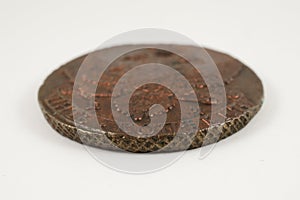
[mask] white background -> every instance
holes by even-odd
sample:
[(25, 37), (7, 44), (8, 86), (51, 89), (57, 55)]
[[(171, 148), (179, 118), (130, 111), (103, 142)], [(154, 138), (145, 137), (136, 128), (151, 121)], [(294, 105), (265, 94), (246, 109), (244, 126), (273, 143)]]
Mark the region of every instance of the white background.
[[(300, 4), (296, 0), (244, 1), (237, 0), (219, 1), (155, 1), (116, 1), (112, 0), (102, 1), (64, 1), (60, 0), (44, 1), (6, 1), (0, 0), (0, 13), (1, 98), (0, 107), (1, 134), (0, 147), (0, 199), (140, 199), (299, 199), (300, 173), (299, 92), (299, 62), (300, 30), (299, 26), (300, 12)], [(211, 154), (203, 160), (198, 160), (199, 150), (187, 151), (184, 157), (168, 168), (155, 173), (143, 175), (133, 175), (116, 172), (102, 165), (93, 159), (82, 146), (55, 133), (43, 118), (37, 102), (37, 92), (45, 77), (62, 64), (73, 58), (96, 48), (99, 44), (117, 34), (135, 29), (148, 27), (169, 29), (187, 36), (202, 45), (224, 51), (236, 57), (251, 67), (263, 81), (265, 90), (265, 102), (263, 108), (248, 126), (235, 135), (219, 143)]]

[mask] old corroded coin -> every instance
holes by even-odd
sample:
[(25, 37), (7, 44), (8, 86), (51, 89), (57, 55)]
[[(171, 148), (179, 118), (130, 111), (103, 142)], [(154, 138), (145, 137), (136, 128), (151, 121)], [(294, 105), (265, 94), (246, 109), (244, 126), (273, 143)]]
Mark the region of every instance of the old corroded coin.
[[(82, 73), (78, 78), (77, 73), (87, 55), (75, 59), (62, 66), (51, 74), (40, 88), (38, 98), (41, 109), (49, 124), (60, 134), (80, 143), (105, 149), (120, 149), (132, 152), (152, 152), (166, 147), (174, 138), (179, 127), (189, 123), (195, 123), (198, 128), (196, 135), (189, 139), (188, 150), (219, 141), (231, 135), (244, 127), (260, 109), (263, 99), (263, 88), (261, 82), (254, 72), (242, 63), (228, 55), (208, 49), (206, 50), (216, 64), (224, 83), (226, 94), (226, 99), (225, 116), (222, 112), (212, 113), (211, 105), (220, 103), (211, 98), (208, 88), (204, 80), (191, 65), (188, 61), (177, 55), (161, 49), (148, 48), (130, 52), (115, 59), (105, 71), (99, 81), (95, 81), (93, 74), (97, 75), (95, 62), (90, 62), (89, 75)], [(185, 105), (180, 105), (178, 99), (171, 90), (158, 84), (150, 83), (137, 88), (132, 95), (129, 102), (130, 117), (139, 126), (147, 126), (155, 115), (161, 115), (161, 112), (149, 114), (149, 108), (154, 104), (159, 104), (163, 106), (167, 115), (166, 121), (163, 127), (157, 134), (146, 137), (136, 137), (123, 131), (115, 121), (111, 111), (115, 110), (121, 114), (128, 114), (122, 109), (122, 101), (126, 88), (118, 97), (118, 103), (111, 102), (111, 98), (114, 87), (121, 77), (133, 67), (147, 63), (157, 63), (162, 63), (174, 69), (186, 77), (197, 97), (198, 101), (189, 101), (189, 92), (186, 92), (186, 97), (181, 101), (186, 101)], [(187, 139), (183, 138), (172, 143), (165, 151), (176, 151), (186, 149)], [(200, 47), (179, 45), (172, 45), (173, 48), (191, 55), (196, 55)], [(112, 53), (127, 46), (117, 46), (93, 52), (101, 58), (101, 53)], [(224, 123), (210, 125), (211, 114), (224, 118)], [(181, 120), (180, 115), (180, 107), (190, 113), (191, 118)], [(189, 108), (197, 103), (202, 111), (198, 113)], [(162, 79), (169, 74), (154, 71), (158, 78)], [(80, 88), (74, 88), (74, 81), (79, 81)], [(74, 104), (73, 100), (74, 94), (80, 104)], [(174, 79), (173, 85), (180, 88), (179, 83)], [(220, 133), (209, 132), (213, 127)], [(92, 86), (96, 86), (96, 93), (91, 90)], [(192, 116), (200, 118), (196, 123)], [(169, 45), (158, 45), (158, 47), (166, 47)], [(208, 142), (204, 142), (204, 138), (209, 138)], [(93, 105), (89, 102), (93, 98)], [(195, 58), (195, 62), (201, 62)], [(76, 117), (76, 126), (74, 121)]]

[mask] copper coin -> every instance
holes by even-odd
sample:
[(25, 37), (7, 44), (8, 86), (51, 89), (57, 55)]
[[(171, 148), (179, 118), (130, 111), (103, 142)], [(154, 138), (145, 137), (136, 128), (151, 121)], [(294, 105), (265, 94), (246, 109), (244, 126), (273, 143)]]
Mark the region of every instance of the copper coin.
[[(77, 142), (104, 149), (116, 150), (120, 149), (132, 152), (151, 152), (160, 150), (169, 151), (176, 151), (196, 148), (219, 141), (233, 134), (241, 129), (251, 120), (261, 107), (263, 100), (263, 88), (260, 80), (253, 71), (241, 62), (226, 54), (209, 49), (205, 49), (215, 63), (220, 73), (225, 87), (226, 99), (225, 115), (221, 112), (213, 113), (224, 119), (224, 123), (216, 124), (210, 124), (212, 105), (217, 104), (211, 97), (206, 83), (189, 62), (176, 54), (160, 49), (150, 48), (133, 51), (119, 57), (112, 62), (102, 75), (99, 81), (97, 77), (97, 68), (101, 62), (103, 53), (112, 54), (125, 46), (117, 46), (92, 52), (98, 59), (88, 61), (88, 74), (83, 73), (78, 76), (78, 72), (87, 55), (82, 56), (67, 63), (49, 75), (39, 90), (38, 99), (42, 111), (49, 124), (60, 134)], [(187, 96), (179, 100), (171, 90), (158, 84), (150, 83), (135, 89), (129, 101), (129, 117), (139, 126), (143, 127), (150, 123), (152, 117), (162, 115), (162, 113), (149, 114), (150, 107), (154, 104), (159, 104), (163, 107), (167, 117), (162, 129), (155, 135), (147, 137), (136, 137), (124, 132), (115, 121), (112, 113), (113, 109), (123, 115), (127, 115), (122, 104), (126, 103), (123, 99), (128, 88), (124, 88), (116, 98), (118, 103), (111, 102), (112, 93), (117, 83), (130, 69), (143, 64), (158, 62), (164, 64), (176, 70), (188, 80), (194, 91), (183, 93)], [(175, 136), (178, 129), (188, 123), (196, 125), (198, 132), (191, 138), (179, 138), (170, 145)], [(173, 48), (190, 55), (197, 55), (199, 47), (179, 45), (172, 45)], [(169, 75), (157, 71), (152, 72), (159, 80)], [(190, 114), (188, 119), (181, 119), (181, 108)], [(197, 101), (189, 101), (189, 95), (193, 92), (197, 97)], [(200, 113), (190, 109), (194, 105), (199, 105)], [(180, 89), (181, 85), (174, 79), (173, 85)], [(74, 104), (74, 95), (80, 103)], [(80, 87), (74, 88), (75, 79)], [(216, 129), (218, 133), (210, 132), (211, 129)], [(166, 47), (169, 45), (158, 45), (158, 47)], [(184, 101), (186, 103), (180, 106), (180, 101)], [(195, 62), (201, 62), (195, 57)], [(95, 92), (90, 88), (96, 88)]]

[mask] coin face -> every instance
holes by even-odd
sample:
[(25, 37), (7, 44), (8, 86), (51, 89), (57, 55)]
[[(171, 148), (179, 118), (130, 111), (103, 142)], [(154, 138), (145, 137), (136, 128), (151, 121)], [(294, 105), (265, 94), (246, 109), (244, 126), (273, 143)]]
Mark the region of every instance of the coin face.
[[(212, 111), (212, 106), (220, 104), (217, 99), (213, 99), (210, 94), (209, 88), (201, 74), (194, 68), (192, 64), (182, 57), (169, 51), (162, 50), (171, 45), (157, 45), (162, 48), (142, 48), (127, 53), (117, 58), (106, 68), (99, 79), (98, 69), (102, 67), (101, 60), (105, 59), (104, 55), (112, 54), (125, 46), (118, 46), (100, 50), (93, 52), (93, 58), (86, 62), (86, 73), (78, 73), (82, 64), (86, 60), (87, 55), (82, 56), (67, 63), (49, 75), (39, 90), (38, 98), (41, 109), (48, 122), (59, 133), (75, 141), (100, 148), (116, 150), (120, 149), (132, 152), (149, 152), (161, 150), (168, 151), (186, 150), (186, 141), (191, 141), (187, 148), (191, 149), (216, 142), (229, 136), (241, 129), (248, 123), (261, 107), (263, 99), (263, 88), (261, 82), (254, 72), (242, 63), (228, 55), (209, 49), (205, 49), (215, 63), (222, 79), (223, 85), (214, 85), (215, 91), (225, 88), (226, 96), (226, 107)], [(176, 89), (183, 95), (179, 97), (169, 88), (154, 82), (147, 83), (133, 89), (128, 87), (139, 77), (131, 77), (118, 92), (114, 93), (115, 87), (130, 70), (147, 63), (161, 63), (179, 72), (190, 84), (191, 88), (185, 88), (177, 78), (172, 79), (172, 75), (165, 71), (155, 70), (145, 70), (144, 74), (158, 80), (171, 79), (172, 88)], [(155, 127), (160, 127), (156, 135), (148, 135), (135, 136), (126, 132), (120, 127), (120, 123), (130, 126), (126, 121), (116, 123), (114, 112), (121, 116), (128, 116), (137, 126), (144, 127), (150, 124), (153, 118), (166, 114), (165, 122), (153, 122)], [(190, 55), (195, 63), (201, 65), (203, 61), (196, 56), (200, 47), (179, 45), (172, 45), (178, 51)], [(197, 126), (197, 133), (191, 138), (178, 138), (174, 141), (178, 129), (190, 124)], [(212, 114), (224, 119), (224, 123), (218, 124), (210, 124)], [(152, 106), (158, 104), (162, 106), (163, 110), (154, 110), (151, 114), (149, 111)], [(219, 134), (208, 132), (214, 128), (219, 130)], [(200, 111), (193, 109), (199, 105)], [(208, 142), (204, 143), (204, 138), (209, 138)], [(130, 93), (129, 103), (126, 98)], [(196, 94), (196, 100), (191, 97)], [(182, 117), (182, 111), (187, 113)], [(74, 87), (75, 80), (78, 86)]]

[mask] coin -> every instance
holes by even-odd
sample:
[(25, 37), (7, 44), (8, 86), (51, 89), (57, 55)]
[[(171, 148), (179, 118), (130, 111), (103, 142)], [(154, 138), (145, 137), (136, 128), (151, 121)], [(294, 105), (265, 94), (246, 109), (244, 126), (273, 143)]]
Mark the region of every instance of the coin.
[[(221, 103), (211, 97), (209, 88), (204, 79), (188, 61), (176, 54), (163, 50), (170, 45), (157, 45), (158, 48), (144, 48), (129, 52), (115, 59), (103, 73), (102, 77), (98, 78), (97, 69), (101, 64), (102, 55), (111, 54), (127, 46), (112, 47), (96, 51), (92, 53), (97, 59), (88, 59), (86, 73), (78, 73), (82, 64), (86, 59), (88, 55), (82, 56), (67, 63), (49, 75), (39, 90), (38, 99), (42, 112), (49, 123), (58, 133), (77, 142), (104, 149), (137, 152), (170, 151), (176, 151), (196, 148), (219, 141), (233, 134), (243, 128), (251, 120), (261, 107), (263, 100), (263, 87), (261, 81), (251, 69), (236, 59), (226, 54), (209, 49), (205, 49), (215, 63), (220, 74), (224, 85), (215, 85), (217, 89), (225, 88), (226, 96), (226, 107), (222, 108), (216, 113), (212, 113), (212, 105)], [(126, 73), (135, 67), (148, 63), (161, 63), (177, 71), (186, 78), (193, 89), (186, 91), (175, 78), (171, 84), (182, 92), (183, 97), (178, 98), (171, 89), (155, 83), (148, 83), (134, 89), (128, 106), (125, 97), (130, 93), (129, 86), (122, 88), (112, 101), (112, 97), (115, 87)], [(130, 117), (135, 124), (141, 127), (145, 127), (150, 123), (152, 118), (166, 114), (166, 120), (157, 134), (146, 137), (140, 137), (129, 134), (119, 127), (114, 118), (113, 111), (122, 115)], [(194, 62), (200, 65), (202, 61), (196, 56), (200, 47), (180, 45), (171, 45), (179, 51), (194, 56)], [(177, 130), (187, 125), (197, 127), (197, 133), (191, 138), (175, 138)], [(147, 71), (147, 76), (151, 76), (161, 80), (171, 75), (158, 71)], [(211, 118), (213, 114), (225, 119), (223, 124), (211, 124)], [(164, 111), (149, 113), (149, 109), (155, 104), (159, 104), (163, 107)], [(188, 113), (187, 117), (182, 117), (181, 109)], [(196, 94), (197, 100), (192, 100), (191, 95)], [(194, 109), (195, 105), (199, 106), (200, 112)], [(74, 88), (75, 80), (79, 87)], [(77, 105), (73, 102), (75, 97), (77, 101)], [(211, 131), (211, 129), (216, 129), (218, 133)], [(130, 79), (128, 85), (134, 80)], [(127, 105), (129, 112), (125, 109)]]

